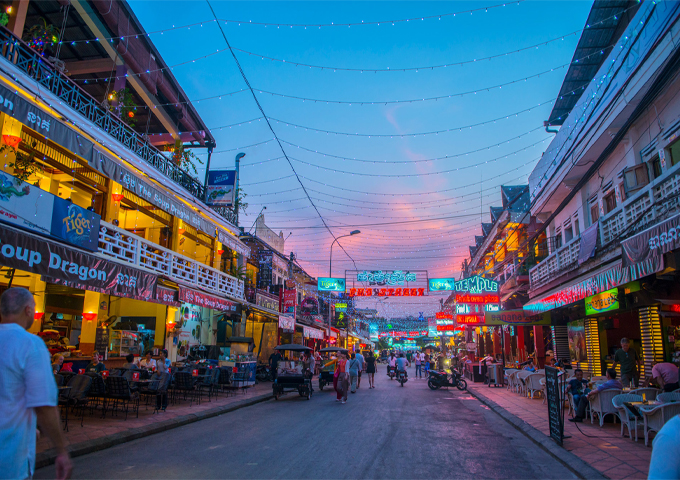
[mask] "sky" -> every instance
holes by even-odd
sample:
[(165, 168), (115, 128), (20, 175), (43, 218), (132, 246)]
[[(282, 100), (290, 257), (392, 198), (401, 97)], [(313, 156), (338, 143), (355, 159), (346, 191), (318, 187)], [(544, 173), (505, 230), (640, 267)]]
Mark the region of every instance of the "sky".
[[(262, 210), (268, 226), (287, 237), (286, 252), (295, 252), (300, 264), (314, 276), (329, 276), (329, 256), (332, 239), (358, 229), (362, 233), (339, 240), (333, 250), (333, 277), (345, 277), (345, 270), (426, 270), (429, 278), (457, 277), (476, 235), (481, 235), (481, 221), (490, 222), (489, 207), (501, 205), (500, 185), (523, 185), (553, 136), (543, 129), (563, 80), (593, 2), (582, 1), (523, 1), (512, 3), (482, 0), (470, 2), (189, 2), (130, 1), (135, 13), (152, 39), (179, 82), (218, 142), (210, 168), (233, 168), (235, 155), (244, 151), (239, 179), (249, 205), (240, 222), (248, 230)], [(359, 306), (377, 309), (391, 317), (437, 312), (441, 296), (421, 299), (362, 299)], [(280, 143), (280, 147), (241, 75), (211, 11), (211, 4), (250, 85)]]

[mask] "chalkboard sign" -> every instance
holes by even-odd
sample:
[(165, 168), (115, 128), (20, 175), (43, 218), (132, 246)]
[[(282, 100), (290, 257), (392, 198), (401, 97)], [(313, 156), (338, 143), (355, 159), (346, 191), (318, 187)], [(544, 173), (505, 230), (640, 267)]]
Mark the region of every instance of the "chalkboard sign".
[(96, 330), (95, 345), (94, 349), (99, 352), (100, 355), (104, 356), (109, 345), (109, 337), (108, 328), (97, 328)]
[(559, 445), (562, 445), (564, 428), (563, 419), (563, 402), (561, 398), (561, 393), (560, 384), (558, 376), (559, 370), (553, 367), (545, 366), (546, 386), (546, 396), (548, 408), (548, 412), (550, 435)]

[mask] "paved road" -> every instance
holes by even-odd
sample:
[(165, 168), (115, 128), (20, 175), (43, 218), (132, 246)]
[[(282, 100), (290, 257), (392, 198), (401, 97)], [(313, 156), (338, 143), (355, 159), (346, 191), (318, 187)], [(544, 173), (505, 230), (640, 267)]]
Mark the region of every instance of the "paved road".
[[(442, 478), (518, 478), (549, 479), (576, 478), (568, 470), (469, 394), (452, 390), (429, 391), (424, 380), (410, 380), (403, 388), (385, 375), (385, 369), (382, 365), (377, 376), (377, 388), (369, 390), (367, 380), (345, 405), (335, 402), (335, 393), (326, 388), (322, 393), (317, 389), (310, 402), (292, 393), (277, 401), (270, 401), (75, 459), (74, 478), (248, 478), (320, 479), (337, 478), (433, 479)], [(51, 478), (53, 466), (37, 471), (34, 478)]]

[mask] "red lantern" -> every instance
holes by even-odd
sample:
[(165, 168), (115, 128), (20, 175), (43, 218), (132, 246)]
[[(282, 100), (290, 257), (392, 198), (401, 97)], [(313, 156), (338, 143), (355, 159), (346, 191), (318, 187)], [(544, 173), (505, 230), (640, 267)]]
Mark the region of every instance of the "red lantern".
[(130, 111), (128, 113), (128, 117), (131, 118), (135, 117), (134, 116), (134, 112)]
[(112, 199), (116, 202), (120, 202), (123, 198), (125, 196), (121, 193), (114, 193), (111, 195)]
[(87, 312), (82, 314), (83, 318), (87, 321), (93, 321), (97, 318), (98, 314), (96, 313), (91, 313)]
[(4, 143), (13, 148), (16, 148), (22, 140), (21, 137), (12, 135), (7, 135), (7, 134), (2, 136)]
[(225, 252), (224, 251), (223, 249), (219, 249), (218, 251), (217, 249), (217, 254), (220, 255), (221, 255)]

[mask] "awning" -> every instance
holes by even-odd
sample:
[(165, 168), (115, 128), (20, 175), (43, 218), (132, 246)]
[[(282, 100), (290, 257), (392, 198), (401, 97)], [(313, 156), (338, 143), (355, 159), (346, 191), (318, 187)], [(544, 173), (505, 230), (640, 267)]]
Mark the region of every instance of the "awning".
[(325, 330), (307, 326), (303, 326), (303, 336), (309, 338), (323, 340), (325, 335)]
[(247, 258), (249, 258), (251, 254), (251, 249), (237, 238), (233, 235), (219, 228), (217, 230), (217, 235), (218, 241), (232, 250), (242, 255)]
[(80, 289), (100, 292), (117, 296), (149, 301), (153, 298), (155, 287), (158, 279), (157, 275), (135, 268), (104, 259), (101, 256), (66, 246), (41, 236), (22, 231), (3, 225), (0, 231), (0, 265), (37, 274), (53, 283), (65, 285)]

